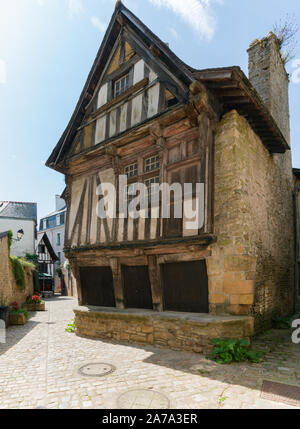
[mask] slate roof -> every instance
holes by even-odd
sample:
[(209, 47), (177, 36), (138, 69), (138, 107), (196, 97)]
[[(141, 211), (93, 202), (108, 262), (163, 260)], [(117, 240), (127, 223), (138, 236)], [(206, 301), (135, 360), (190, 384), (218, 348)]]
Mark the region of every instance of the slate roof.
[(37, 203), (15, 202), (10, 202), (0, 201), (0, 218), (9, 218), (33, 220), (37, 222)]

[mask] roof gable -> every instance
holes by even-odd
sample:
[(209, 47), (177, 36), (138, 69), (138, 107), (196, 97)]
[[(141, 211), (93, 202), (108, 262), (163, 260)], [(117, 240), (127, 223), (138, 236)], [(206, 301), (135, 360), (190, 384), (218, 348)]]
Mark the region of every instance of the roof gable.
[[(57, 164), (64, 159), (73, 142), (72, 152), (76, 154), (87, 148), (85, 142), (84, 135), (80, 128), (83, 122), (90, 119), (91, 106), (95, 106), (95, 100), (98, 96), (97, 91), (105, 81), (107, 74), (111, 76), (118, 71), (121, 57), (123, 60), (124, 70), (131, 60), (134, 65), (141, 59), (153, 72), (160, 75), (163, 80), (168, 82), (167, 90), (175, 95), (180, 102), (187, 101), (189, 84), (194, 80), (191, 70), (171, 51), (167, 45), (156, 36), (133, 14), (120, 2), (118, 2), (110, 23), (75, 110), (67, 127), (48, 160), (46, 165), (56, 169)], [(97, 131), (91, 127), (84, 131), (89, 133), (88, 139), (93, 139), (96, 132), (96, 144), (104, 140), (107, 136), (97, 136)], [(103, 129), (104, 119), (102, 123), (98, 124), (98, 130)], [(98, 97), (97, 108), (102, 107)], [(104, 98), (107, 95), (104, 88)]]
[(53, 263), (59, 260), (59, 259), (56, 254), (46, 233), (45, 232), (38, 244), (38, 246), (42, 244), (44, 244), (50, 256)]

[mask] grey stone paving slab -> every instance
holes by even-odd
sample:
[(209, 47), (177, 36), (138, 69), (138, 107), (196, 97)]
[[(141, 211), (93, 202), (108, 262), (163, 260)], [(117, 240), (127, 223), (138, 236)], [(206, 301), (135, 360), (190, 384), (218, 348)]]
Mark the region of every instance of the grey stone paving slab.
[[(287, 405), (260, 399), (262, 380), (271, 380), (300, 386), (300, 372), (299, 368), (300, 346), (291, 344), (290, 332), (270, 331), (254, 341), (254, 349), (262, 348), (266, 353), (264, 364), (259, 365), (237, 364), (226, 366), (216, 364), (197, 354), (171, 351), (152, 347), (133, 346), (114, 342), (80, 338), (64, 331), (67, 325), (74, 317), (73, 308), (77, 306), (76, 300), (64, 297), (47, 300), (46, 312), (32, 313), (28, 323), (20, 327), (10, 327), (7, 331), (7, 344), (0, 344), (0, 408), (20, 408), (35, 409), (39, 407), (79, 409), (89, 408), (104, 409), (117, 408), (117, 399), (127, 391), (143, 390), (157, 392), (158, 397), (153, 396), (153, 405), (165, 407), (165, 399), (158, 400), (159, 395), (169, 400), (171, 408), (196, 409), (218, 409), (222, 403), (222, 408), (292, 408)], [(86, 364), (99, 362), (113, 365), (117, 370), (103, 377), (84, 377), (78, 374), (78, 369)], [(144, 406), (145, 402), (137, 396), (131, 400), (138, 406)], [(287, 368), (291, 371), (278, 371), (279, 367)]]

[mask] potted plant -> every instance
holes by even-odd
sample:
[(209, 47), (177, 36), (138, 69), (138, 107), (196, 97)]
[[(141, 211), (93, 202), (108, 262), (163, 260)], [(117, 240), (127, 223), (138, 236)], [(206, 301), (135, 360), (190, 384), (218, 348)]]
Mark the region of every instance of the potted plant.
[(12, 325), (25, 325), (28, 319), (28, 312), (24, 309), (20, 309), (18, 304), (19, 303), (15, 302), (9, 305), (12, 308), (9, 314), (9, 324)]
[(28, 311), (45, 311), (45, 304), (44, 300), (43, 302), (39, 293), (35, 293), (35, 295), (29, 297), (26, 302), (24, 306), (24, 308)]

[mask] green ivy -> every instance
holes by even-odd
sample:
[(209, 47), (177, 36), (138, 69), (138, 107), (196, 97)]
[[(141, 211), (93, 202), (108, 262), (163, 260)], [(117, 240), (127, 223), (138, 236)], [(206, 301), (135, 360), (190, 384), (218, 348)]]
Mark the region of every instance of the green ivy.
[(8, 245), (10, 251), (12, 244), (13, 233), (10, 229), (8, 232)]
[(30, 262), (36, 266), (34, 267), (38, 270), (39, 267), (38, 256), (39, 255), (26, 253), (25, 255), (25, 259), (29, 262)]
[(240, 362), (249, 361), (255, 363), (259, 363), (262, 359), (263, 353), (254, 351), (250, 349), (250, 342), (245, 339), (229, 339), (225, 340), (217, 339), (213, 339), (211, 343), (215, 346), (212, 353), (211, 359), (215, 361), (220, 364), (229, 364), (233, 362)]
[(25, 290), (25, 273), (23, 265), (20, 259), (14, 256), (10, 256), (11, 266), (12, 264), (12, 269), (15, 279), (16, 282), (20, 289), (23, 291)]

